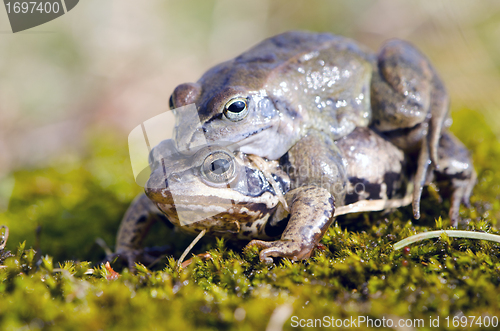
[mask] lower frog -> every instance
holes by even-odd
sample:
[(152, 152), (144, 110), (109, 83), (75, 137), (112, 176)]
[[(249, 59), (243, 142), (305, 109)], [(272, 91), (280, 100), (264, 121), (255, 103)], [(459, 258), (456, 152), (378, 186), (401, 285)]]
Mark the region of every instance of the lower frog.
[[(199, 233), (204, 230), (211, 234), (237, 240), (253, 240), (247, 245), (261, 248), (260, 259), (272, 263), (272, 257), (286, 257), (294, 260), (307, 259), (337, 215), (347, 213), (389, 209), (410, 204), (411, 180), (415, 173), (415, 166), (408, 162), (407, 154), (375, 132), (367, 128), (357, 128), (347, 136), (334, 142), (324, 141), (315, 145), (318, 138), (311, 135), (295, 146), (277, 163), (241, 153), (236, 153), (223, 146), (206, 146), (192, 155), (171, 154), (176, 149), (172, 141), (165, 141), (154, 149), (151, 155), (152, 172), (146, 188), (146, 194), (138, 198), (130, 208), (122, 223), (118, 234), (116, 253), (127, 258), (130, 266), (142, 253), (140, 248), (142, 240), (159, 213), (163, 214), (175, 225), (188, 232)], [(462, 190), (460, 196), (469, 196), (475, 178), (466, 149), (450, 133), (444, 133), (440, 141), (440, 160), (448, 160), (445, 168), (435, 175), (437, 179), (447, 181), (453, 191)], [(313, 155), (325, 154), (320, 159), (330, 159), (328, 163), (317, 162)], [(187, 220), (181, 220), (179, 214), (187, 215)], [(457, 203), (452, 196), (452, 205)]]
[(287, 204), (283, 197), (290, 189), (290, 181), (288, 175), (282, 171), (277, 161), (266, 161), (234, 151), (228, 147), (215, 145), (203, 147), (191, 156), (178, 153), (172, 140), (165, 140), (153, 149), (150, 155), (151, 175), (145, 189), (146, 193), (137, 197), (127, 211), (120, 226), (117, 237), (115, 254), (126, 260), (130, 268), (134, 266), (135, 261), (150, 263), (157, 259), (141, 249), (142, 243), (153, 223), (165, 217), (177, 228), (192, 234), (198, 234), (204, 230), (213, 235), (236, 240), (267, 239), (278, 239), (288, 220)]

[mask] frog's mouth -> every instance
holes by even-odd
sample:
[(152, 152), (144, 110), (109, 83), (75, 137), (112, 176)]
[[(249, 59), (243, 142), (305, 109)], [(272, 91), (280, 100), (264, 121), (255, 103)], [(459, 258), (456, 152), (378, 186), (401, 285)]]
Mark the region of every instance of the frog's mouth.
[[(233, 200), (225, 196), (220, 197), (199, 195), (195, 197), (188, 195), (182, 196), (172, 195), (167, 189), (161, 192), (154, 190), (148, 190), (148, 196), (152, 196), (155, 194), (161, 194), (162, 201), (155, 200), (156, 205), (167, 217), (172, 223), (180, 226), (189, 232), (198, 229), (205, 229), (210, 233), (219, 235), (240, 233), (240, 224), (252, 224), (257, 221), (268, 217), (274, 212), (274, 208), (272, 208), (267, 204), (272, 197), (263, 197), (262, 202), (260, 199), (250, 198), (254, 201), (248, 201), (236, 202), (243, 199), (237, 192), (229, 192), (235, 200)], [(159, 199), (155, 195), (152, 199)]]
[(273, 126), (269, 125), (267, 126), (266, 126), (254, 131), (254, 132), (249, 133), (243, 138), (239, 141), (242, 141), (256, 135), (261, 132), (266, 130), (272, 127)]
[(229, 142), (238, 144), (241, 142), (251, 138), (256, 135), (271, 128), (273, 125), (267, 125), (248, 133), (235, 133), (230, 124), (225, 128), (225, 133), (224, 131), (214, 135), (207, 135), (206, 132), (214, 132), (218, 131), (210, 126), (211, 122), (217, 119), (217, 120), (221, 118), (222, 114), (218, 114), (209, 120), (201, 127), (197, 128), (187, 141), (183, 143), (181, 137), (177, 137), (177, 145), (182, 150), (190, 150), (196, 146), (206, 144), (207, 140), (211, 144), (217, 144), (221, 142)]
[(279, 128), (272, 125), (268, 125), (252, 132), (242, 137), (237, 143), (240, 147), (240, 151), (244, 153), (258, 155), (273, 160), (279, 159), (287, 151), (282, 151), (281, 148), (277, 148), (277, 146), (286, 146), (283, 142), (284, 138), (279, 135)]

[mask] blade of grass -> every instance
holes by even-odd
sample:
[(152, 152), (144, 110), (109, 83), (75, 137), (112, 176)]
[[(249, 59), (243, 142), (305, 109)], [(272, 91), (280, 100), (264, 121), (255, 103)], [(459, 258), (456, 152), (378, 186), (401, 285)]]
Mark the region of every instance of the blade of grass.
[(393, 249), (398, 250), (410, 244), (427, 239), (438, 238), (444, 233), (450, 237), (460, 238), (475, 239), (485, 240), (492, 241), (500, 243), (500, 236), (498, 235), (481, 232), (468, 231), (462, 230), (436, 230), (422, 233), (411, 236), (400, 241), (394, 244)]

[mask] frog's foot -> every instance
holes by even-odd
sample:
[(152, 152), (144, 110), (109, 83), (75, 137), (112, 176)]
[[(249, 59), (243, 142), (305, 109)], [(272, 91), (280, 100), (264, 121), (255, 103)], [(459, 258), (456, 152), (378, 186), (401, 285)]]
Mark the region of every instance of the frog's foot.
[(335, 206), (335, 202), (334, 198), (330, 192), (324, 188), (312, 185), (309, 185), (291, 190), (286, 194), (286, 198), (290, 207), (290, 219), (282, 235), (280, 240), (267, 242), (269, 241), (253, 240), (246, 247), (258, 247), (261, 251), (259, 256), (261, 261), (268, 263), (273, 263), (272, 257), (284, 257), (295, 261), (309, 258), (330, 225), (334, 218)]
[(307, 259), (310, 257), (316, 245), (312, 245), (308, 244), (304, 245), (296, 241), (281, 240), (273, 241), (252, 240), (246, 247), (246, 249), (253, 247), (261, 249), (259, 256), (260, 260), (268, 264), (273, 264), (273, 257), (289, 258), (290, 260), (297, 261)]
[(477, 176), (472, 164), (469, 153), (463, 144), (449, 132), (444, 132), (439, 142), (439, 146), (438, 153), (439, 161), (442, 166), (439, 170), (434, 171), (437, 182), (444, 184), (443, 192), (448, 191), (451, 199), (450, 206), (449, 215), (452, 225), (456, 227), (458, 225), (459, 213), (459, 208), (462, 203), (467, 207), (471, 206), (469, 200), (474, 186), (476, 182)]
[(469, 208), (470, 206), (470, 197), (473, 188), (476, 182), (477, 176), (474, 170), (471, 177), (462, 180), (456, 179), (452, 180), (451, 183), (453, 192), (451, 196), (451, 200), (449, 214), (452, 226), (457, 227), (459, 219), (459, 208), (462, 203)]

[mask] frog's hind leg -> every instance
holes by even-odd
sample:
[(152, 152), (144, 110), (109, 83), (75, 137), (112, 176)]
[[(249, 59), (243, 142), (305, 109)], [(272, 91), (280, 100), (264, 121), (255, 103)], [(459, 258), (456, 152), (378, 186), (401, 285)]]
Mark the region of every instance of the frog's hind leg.
[(472, 164), (469, 152), (459, 140), (449, 132), (444, 132), (439, 140), (438, 157), (442, 168), (434, 171), (436, 181), (443, 189), (441, 190), (451, 196), (449, 216), (453, 226), (457, 227), (459, 216), (459, 208), (461, 203), (468, 207), (470, 204), (469, 200), (474, 186), (476, 182), (477, 176)]
[[(372, 124), (378, 131), (385, 132), (404, 129), (408, 131), (419, 131), (428, 138), (430, 160), (438, 167), (437, 149), (442, 130), (449, 116), (449, 105), (447, 93), (441, 80), (427, 58), (409, 43), (399, 40), (391, 40), (383, 46), (379, 53), (376, 68), (373, 73), (371, 88), (371, 102), (373, 114)], [(410, 145), (420, 141), (406, 141)], [(404, 149), (415, 146), (397, 146)], [(411, 133), (416, 139), (418, 134)]]
[(378, 131), (383, 133), (396, 145), (406, 152), (413, 152), (419, 149), (418, 160), (414, 186), (413, 210), (415, 219), (420, 218), (420, 197), (431, 163), (434, 169), (439, 169), (438, 146), (442, 131), (446, 125), (449, 114), (447, 93), (442, 82), (427, 58), (423, 55), (410, 44), (400, 40), (392, 40), (383, 46), (378, 57), (377, 67), (373, 74), (371, 89), (371, 99), (373, 114), (372, 126)]

